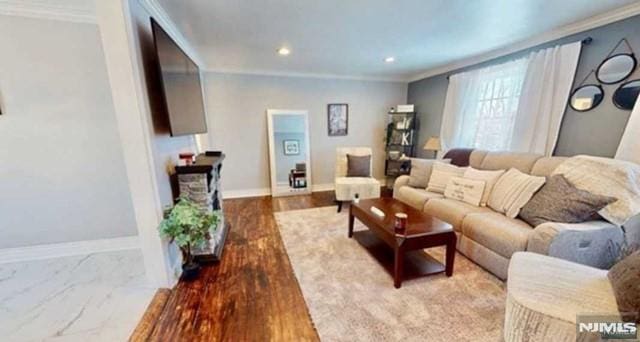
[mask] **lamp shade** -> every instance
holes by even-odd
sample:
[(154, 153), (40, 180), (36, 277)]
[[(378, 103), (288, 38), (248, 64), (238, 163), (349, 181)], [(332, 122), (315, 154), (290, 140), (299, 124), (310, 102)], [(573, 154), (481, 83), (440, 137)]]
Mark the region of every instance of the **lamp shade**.
[(425, 150), (435, 151), (439, 151), (441, 150), (441, 146), (439, 137), (430, 137), (427, 141), (423, 148)]

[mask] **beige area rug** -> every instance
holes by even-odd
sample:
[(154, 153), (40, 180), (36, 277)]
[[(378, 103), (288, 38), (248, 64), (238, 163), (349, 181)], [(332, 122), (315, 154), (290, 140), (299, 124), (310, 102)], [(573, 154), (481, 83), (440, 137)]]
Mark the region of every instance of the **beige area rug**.
[[(442, 274), (405, 281), (400, 289), (394, 289), (392, 278), (358, 242), (347, 237), (348, 212), (337, 214), (335, 206), (313, 209), (279, 212), (275, 215), (285, 246), (321, 341), (502, 341), (501, 334), (504, 316), (505, 287), (502, 282), (458, 253), (455, 262), (454, 275), (449, 278)], [(443, 260), (444, 248), (434, 248), (427, 251), (439, 260)], [(357, 219), (355, 230), (366, 229)]]

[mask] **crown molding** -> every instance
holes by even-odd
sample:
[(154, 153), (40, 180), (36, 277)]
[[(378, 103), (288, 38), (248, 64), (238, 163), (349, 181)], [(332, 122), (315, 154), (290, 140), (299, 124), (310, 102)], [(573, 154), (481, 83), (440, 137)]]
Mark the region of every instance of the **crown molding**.
[(195, 48), (189, 42), (175, 24), (171, 18), (160, 4), (155, 0), (137, 0), (162, 27), (195, 63), (202, 69), (206, 69), (206, 66), (203, 60)]
[(640, 14), (640, 1), (632, 4), (618, 8), (608, 12), (601, 14), (551, 30), (528, 39), (493, 50), (489, 52), (460, 60), (441, 66), (429, 69), (410, 78), (410, 82), (417, 81), (426, 78), (446, 73), (450, 71), (462, 68), (484, 62), (530, 48), (565, 37), (632, 17)]
[(97, 24), (95, 10), (89, 9), (67, 7), (59, 5), (55, 5), (51, 3), (20, 0), (0, 0), (0, 15), (15, 16), (42, 19), (64, 21), (91, 24)]
[(408, 83), (410, 80), (405, 77), (374, 77), (354, 75), (325, 74), (315, 73), (293, 72), (265, 70), (255, 70), (233, 69), (229, 68), (213, 69), (210, 68), (203, 71), (210, 73), (229, 74), (256, 76), (284, 77), (303, 78), (327, 79), (338, 80), (349, 80), (358, 81), (383, 82)]

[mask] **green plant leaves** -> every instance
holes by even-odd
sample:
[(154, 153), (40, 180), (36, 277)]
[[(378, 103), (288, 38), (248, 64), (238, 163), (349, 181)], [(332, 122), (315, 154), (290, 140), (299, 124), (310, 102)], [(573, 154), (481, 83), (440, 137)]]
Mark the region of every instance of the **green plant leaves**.
[(216, 229), (221, 213), (217, 211), (210, 213), (203, 211), (196, 203), (185, 197), (181, 197), (173, 208), (172, 208), (165, 213), (165, 218), (160, 224), (159, 229), (161, 236), (171, 239), (181, 248), (189, 246), (200, 247), (205, 243), (209, 232)]

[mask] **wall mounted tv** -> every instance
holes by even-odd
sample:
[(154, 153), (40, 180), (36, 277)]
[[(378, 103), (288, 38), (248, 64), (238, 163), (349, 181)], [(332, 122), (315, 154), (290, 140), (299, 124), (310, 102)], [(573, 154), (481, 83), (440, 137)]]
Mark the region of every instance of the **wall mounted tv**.
[(203, 133), (207, 132), (206, 120), (199, 69), (198, 65), (190, 58), (155, 20), (151, 19), (151, 23), (156, 51), (162, 91), (162, 96), (168, 117), (172, 136)]

